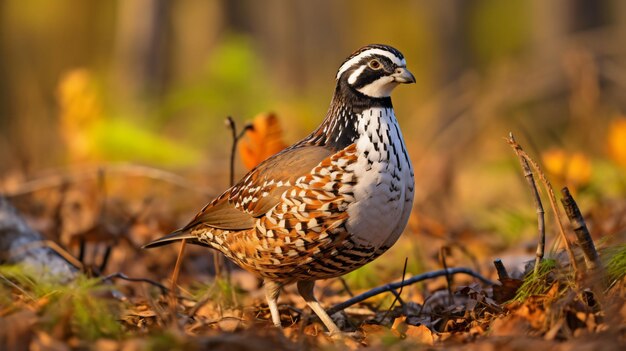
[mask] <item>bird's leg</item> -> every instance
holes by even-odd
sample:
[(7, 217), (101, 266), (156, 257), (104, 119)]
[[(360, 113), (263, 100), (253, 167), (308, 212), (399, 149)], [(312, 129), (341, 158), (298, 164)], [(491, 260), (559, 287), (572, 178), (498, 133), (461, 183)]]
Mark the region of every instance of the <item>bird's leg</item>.
[(314, 294), (314, 289), (315, 281), (297, 281), (297, 287), (300, 294), (304, 299), (308, 305), (316, 314), (327, 328), (331, 336), (335, 335), (337, 336), (341, 335), (341, 331), (322, 307), (315, 297)]
[(264, 281), (264, 285), (266, 297), (270, 311), (273, 323), (276, 327), (280, 328), (282, 327), (280, 319), (280, 316), (277, 304), (277, 301), (281, 287), (282, 285), (276, 282), (266, 279)]

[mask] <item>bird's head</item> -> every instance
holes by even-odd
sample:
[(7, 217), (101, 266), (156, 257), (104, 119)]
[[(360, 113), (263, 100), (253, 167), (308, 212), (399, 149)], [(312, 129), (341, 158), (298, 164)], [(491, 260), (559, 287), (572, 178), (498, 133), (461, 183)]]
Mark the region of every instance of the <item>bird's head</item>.
[(382, 98), (389, 97), (393, 89), (399, 84), (404, 84), (415, 83), (415, 79), (411, 72), (407, 70), (405, 57), (396, 49), (387, 45), (373, 44), (364, 47), (358, 50), (345, 60), (339, 69), (336, 77), (338, 84), (345, 85), (358, 92), (369, 97), (376, 98)]

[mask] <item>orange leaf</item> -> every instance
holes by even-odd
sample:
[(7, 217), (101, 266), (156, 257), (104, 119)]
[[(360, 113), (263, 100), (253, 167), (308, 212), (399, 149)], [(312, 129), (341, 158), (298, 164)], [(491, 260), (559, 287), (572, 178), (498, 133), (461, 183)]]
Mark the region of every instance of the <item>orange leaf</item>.
[(541, 157), (545, 168), (551, 176), (555, 177), (560, 182), (568, 184), (568, 186), (576, 188), (588, 184), (591, 178), (592, 168), (591, 160), (583, 153), (579, 152), (568, 153), (561, 149), (552, 149), (543, 153)]
[(610, 124), (607, 139), (608, 147), (610, 156), (619, 164), (626, 167), (626, 118), (622, 117), (618, 117), (613, 120)]
[(282, 130), (276, 114), (270, 113), (268, 114), (260, 114), (253, 118), (253, 129), (248, 130), (245, 134), (245, 138), (240, 141), (239, 153), (243, 163), (250, 170), (266, 159), (284, 149), (286, 146), (282, 139)]
[(406, 332), (406, 336), (420, 343), (430, 345), (434, 345), (434, 336), (431, 330), (427, 327), (423, 325), (415, 326), (409, 325)]

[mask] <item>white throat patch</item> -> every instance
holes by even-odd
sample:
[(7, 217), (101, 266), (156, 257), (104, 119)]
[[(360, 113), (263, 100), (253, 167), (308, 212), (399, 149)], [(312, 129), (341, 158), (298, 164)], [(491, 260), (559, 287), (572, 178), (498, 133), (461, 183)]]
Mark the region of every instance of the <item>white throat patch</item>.
[(378, 98), (385, 97), (389, 97), (392, 91), (399, 83), (395, 81), (393, 77), (389, 76), (384, 76), (356, 90), (367, 96)]

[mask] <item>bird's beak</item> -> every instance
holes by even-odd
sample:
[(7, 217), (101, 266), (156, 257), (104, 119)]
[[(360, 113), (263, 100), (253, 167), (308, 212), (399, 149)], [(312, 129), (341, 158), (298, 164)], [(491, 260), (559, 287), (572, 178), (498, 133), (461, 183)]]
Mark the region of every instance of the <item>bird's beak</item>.
[(395, 82), (407, 84), (414, 83), (416, 82), (415, 78), (411, 72), (409, 71), (404, 67), (398, 67), (392, 75), (392, 78), (393, 76)]

